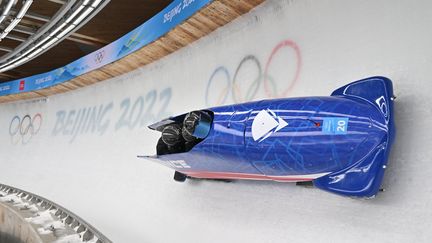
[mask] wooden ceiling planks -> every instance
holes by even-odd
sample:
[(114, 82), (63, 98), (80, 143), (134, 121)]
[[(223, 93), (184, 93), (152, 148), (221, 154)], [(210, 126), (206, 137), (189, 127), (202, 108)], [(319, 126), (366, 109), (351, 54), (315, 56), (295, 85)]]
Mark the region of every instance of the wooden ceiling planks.
[(71, 80), (52, 87), (35, 91), (5, 96), (0, 96), (0, 103), (12, 102), (22, 100), (42, 98), (74, 90), (121, 75), (158, 60), (163, 57), (168, 55), (207, 35), (218, 28), (230, 22), (240, 16), (248, 12), (266, 0), (216, 0), (211, 3), (184, 22), (154, 42), (127, 56), (117, 61), (90, 72), (77, 77)]

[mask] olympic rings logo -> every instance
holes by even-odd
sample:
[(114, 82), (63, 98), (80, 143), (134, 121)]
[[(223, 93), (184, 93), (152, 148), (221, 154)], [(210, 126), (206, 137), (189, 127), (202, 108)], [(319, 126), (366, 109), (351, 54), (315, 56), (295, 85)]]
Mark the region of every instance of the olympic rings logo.
[(105, 50), (100, 50), (102, 51), (98, 51), (94, 56), (94, 62), (98, 64), (102, 62), (105, 56)]
[[(270, 98), (275, 98), (286, 97), (292, 90), (299, 78), (302, 64), (301, 53), (297, 44), (291, 40), (283, 40), (274, 47), (263, 69), (259, 60), (253, 55), (248, 55), (243, 58), (238, 65), (232, 78), (227, 68), (223, 66), (217, 67), (210, 76), (206, 86), (205, 100), (207, 106), (225, 104), (231, 92), (233, 101), (237, 103), (249, 101), (253, 100), (257, 95), (260, 90), (261, 83), (263, 83), (265, 95)], [(275, 57), (283, 48), (288, 48), (294, 52), (295, 60), (295, 66), (292, 79), (288, 82), (282, 82), (289, 84), (280, 90), (277, 86), (278, 82), (270, 74), (270, 70)], [(247, 70), (248, 77), (244, 78), (239, 77), (242, 70)], [(249, 75), (252, 67), (255, 71), (254, 75)], [(223, 88), (215, 88), (221, 86), (222, 84)], [(218, 89), (220, 93), (215, 93)], [(213, 95), (213, 99), (209, 97)], [(242, 85), (247, 87), (241, 87)]]
[(32, 138), (35, 135), (40, 131), (42, 124), (42, 116), (39, 112), (32, 117), (28, 114), (22, 117), (17, 115), (13, 117), (10, 123), (9, 128), (9, 135), (11, 136), (11, 140), (12, 144), (18, 144), (21, 140), (22, 144), (27, 144)]

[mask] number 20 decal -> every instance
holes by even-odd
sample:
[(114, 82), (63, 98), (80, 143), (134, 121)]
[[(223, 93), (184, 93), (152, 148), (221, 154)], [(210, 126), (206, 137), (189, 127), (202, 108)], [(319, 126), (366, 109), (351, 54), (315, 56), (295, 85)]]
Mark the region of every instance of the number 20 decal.
[(339, 120), (337, 123), (337, 127), (336, 131), (339, 132), (346, 132), (346, 121), (344, 120)]
[(348, 129), (348, 118), (340, 117), (327, 117), (323, 119), (323, 121), (322, 132), (328, 134), (346, 134)]

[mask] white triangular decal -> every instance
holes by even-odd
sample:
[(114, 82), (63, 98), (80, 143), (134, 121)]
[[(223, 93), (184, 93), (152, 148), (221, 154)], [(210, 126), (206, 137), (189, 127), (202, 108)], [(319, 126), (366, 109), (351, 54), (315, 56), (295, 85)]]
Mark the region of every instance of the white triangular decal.
[(273, 134), (273, 132), (269, 132), (267, 135), (262, 138), (259, 142), (261, 142)]
[(288, 125), (288, 123), (280, 117), (278, 117), (278, 120), (279, 124), (275, 131), (276, 132)]
[(279, 125), (277, 121), (266, 111), (265, 110), (261, 110), (256, 116), (253, 121), (252, 124), (252, 136), (255, 141), (256, 141), (268, 133), (273, 129)]

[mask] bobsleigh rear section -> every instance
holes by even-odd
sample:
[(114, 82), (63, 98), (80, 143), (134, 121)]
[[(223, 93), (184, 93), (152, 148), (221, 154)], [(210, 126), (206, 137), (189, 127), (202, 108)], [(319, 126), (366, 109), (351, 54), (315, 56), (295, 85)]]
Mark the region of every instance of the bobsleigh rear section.
[(368, 197), (372, 197), (376, 195), (380, 188), (387, 164), (391, 146), (395, 137), (395, 132), (393, 104), (394, 97), (392, 83), (388, 78), (382, 77), (372, 77), (351, 83), (336, 90), (332, 94), (332, 96), (339, 97), (369, 104), (371, 108), (379, 111), (379, 116), (371, 116), (371, 125), (382, 130), (384, 132), (378, 143), (370, 150), (368, 154), (361, 159), (356, 163), (348, 167), (314, 180), (313, 182), (315, 186), (321, 189), (335, 193), (348, 196)]
[(393, 115), (393, 92), (391, 80), (383, 77), (374, 77), (350, 83), (336, 90), (329, 97), (307, 97), (267, 100), (216, 107), (195, 111), (166, 119), (148, 127), (162, 133), (156, 148), (157, 156), (142, 156), (174, 169), (176, 180), (183, 181), (187, 178), (270, 180), (288, 182), (312, 182), (317, 188), (344, 196), (365, 197), (372, 197), (379, 191), (387, 162), (391, 145), (395, 135)]

